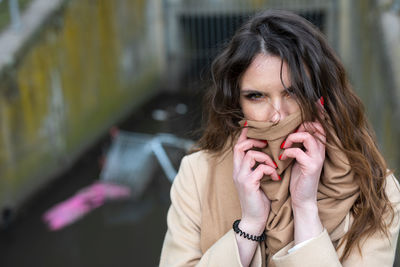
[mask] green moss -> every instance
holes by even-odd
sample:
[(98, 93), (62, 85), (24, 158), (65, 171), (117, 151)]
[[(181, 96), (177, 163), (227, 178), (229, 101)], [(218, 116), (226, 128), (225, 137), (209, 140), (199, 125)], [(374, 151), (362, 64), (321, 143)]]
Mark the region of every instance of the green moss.
[[(0, 166), (7, 166), (0, 170), (2, 188), (0, 190), (0, 206), (5, 204), (5, 199), (12, 201), (20, 200), (49, 178), (49, 176), (62, 168), (92, 143), (112, 125), (156, 91), (158, 78), (160, 73), (160, 60), (147, 44), (144, 24), (146, 20), (143, 16), (147, 1), (90, 1), (70, 0), (62, 12), (62, 21), (57, 28), (51, 21), (40, 32), (24, 52), (16, 67), (12, 69), (14, 80), (13, 97), (0, 96), (0, 126)], [(146, 60), (140, 60), (125, 74), (120, 61), (125, 55), (127, 48), (141, 57), (144, 51), (148, 54)], [(125, 15), (121, 18), (122, 9)]]
[[(0, 31), (1, 31), (11, 23), (11, 19), (9, 9), (9, 1), (7, 0), (3, 0), (0, 4)], [(28, 5), (32, 0), (18, 0), (19, 8), (22, 14)]]

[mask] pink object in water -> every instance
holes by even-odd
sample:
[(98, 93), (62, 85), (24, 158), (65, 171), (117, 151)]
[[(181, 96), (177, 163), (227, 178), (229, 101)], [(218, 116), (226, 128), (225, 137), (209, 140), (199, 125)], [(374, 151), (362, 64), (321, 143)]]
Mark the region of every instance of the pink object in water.
[(130, 196), (131, 192), (129, 187), (112, 184), (108, 183), (97, 182), (79, 191), (72, 197), (54, 206), (43, 215), (43, 220), (47, 223), (50, 230), (58, 230), (63, 228), (68, 225), (73, 223), (91, 211), (103, 205), (106, 200), (113, 200), (127, 198)]
[(114, 138), (118, 135), (119, 131), (119, 129), (115, 126), (113, 126), (110, 130), (109, 132), (112, 138)]

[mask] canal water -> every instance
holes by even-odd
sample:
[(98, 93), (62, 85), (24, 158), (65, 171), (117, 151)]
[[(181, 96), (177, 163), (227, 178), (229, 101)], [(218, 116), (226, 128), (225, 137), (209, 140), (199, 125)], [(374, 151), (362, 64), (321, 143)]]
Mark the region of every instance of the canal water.
[[(129, 199), (110, 202), (93, 211), (75, 223), (57, 231), (49, 231), (42, 219), (43, 214), (51, 207), (69, 198), (82, 188), (90, 185), (98, 179), (100, 172), (100, 164), (102, 156), (110, 145), (111, 139), (108, 133), (88, 151), (83, 155), (69, 171), (58, 177), (29, 202), (21, 211), (19, 216), (5, 228), (0, 230), (0, 266), (5, 267), (34, 266), (48, 267), (95, 266), (157, 266), (165, 233), (167, 229), (166, 216), (170, 202), (169, 193), (171, 184), (166, 177), (156, 159), (151, 167), (153, 173), (152, 179), (146, 190), (138, 200)], [(129, 118), (116, 125), (119, 129), (135, 132), (155, 134), (161, 132), (175, 134), (179, 137), (194, 139), (198, 136), (194, 130), (200, 126), (201, 112), (200, 94), (192, 92), (191, 95), (164, 93), (157, 95), (138, 110), (134, 110)], [(171, 149), (167, 151), (175, 168), (178, 168), (183, 151)]]

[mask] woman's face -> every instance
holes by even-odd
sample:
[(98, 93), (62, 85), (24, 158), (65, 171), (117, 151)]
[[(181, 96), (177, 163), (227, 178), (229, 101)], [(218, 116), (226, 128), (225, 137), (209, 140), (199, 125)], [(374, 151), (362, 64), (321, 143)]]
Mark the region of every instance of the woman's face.
[[(245, 119), (249, 120), (269, 122), (273, 122), (275, 123), (289, 115), (299, 110), (299, 107), (295, 100), (295, 96), (287, 93), (280, 79), (281, 63), (281, 58), (276, 56), (271, 56), (263, 54), (258, 54), (245, 72), (240, 83), (240, 103)], [(284, 62), (282, 69), (282, 79), (286, 87), (290, 90), (291, 83), (286, 62)]]

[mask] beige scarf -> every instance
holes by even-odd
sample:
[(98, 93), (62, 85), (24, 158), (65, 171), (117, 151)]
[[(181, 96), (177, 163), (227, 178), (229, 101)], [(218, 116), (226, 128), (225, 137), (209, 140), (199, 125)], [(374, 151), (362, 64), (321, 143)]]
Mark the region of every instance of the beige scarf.
[[(291, 171), (294, 160), (290, 159), (282, 161), (277, 158), (282, 152), (280, 145), (301, 123), (301, 113), (297, 112), (288, 116), (277, 124), (262, 122), (248, 121), (249, 130), (248, 137), (268, 141), (268, 146), (262, 151), (268, 154), (278, 165), (277, 172), (282, 177), (282, 181), (274, 181), (268, 176), (264, 176), (261, 181), (261, 188), (271, 201), (271, 210), (266, 225), (267, 238), (260, 248), (267, 255), (263, 259), (263, 266), (266, 266), (266, 258), (268, 258), (268, 266), (273, 266), (270, 257), (294, 239), (294, 228), (290, 194), (289, 190)], [(216, 158), (210, 156), (209, 165), (208, 181), (204, 193), (204, 202), (202, 206), (201, 239), (201, 248), (203, 253), (228, 231), (232, 228), (234, 220), (241, 218), (241, 209), (237, 191), (232, 178), (233, 166), (233, 153), (232, 148), (228, 148), (224, 153)], [(336, 241), (344, 235), (344, 231), (338, 231), (339, 226), (343, 225), (344, 220), (358, 196), (359, 188), (354, 179), (354, 175), (346, 156), (339, 148), (330, 148), (326, 145), (326, 155), (318, 189), (318, 206), (321, 222), (331, 236), (332, 241)], [(338, 141), (337, 135), (333, 136)]]

